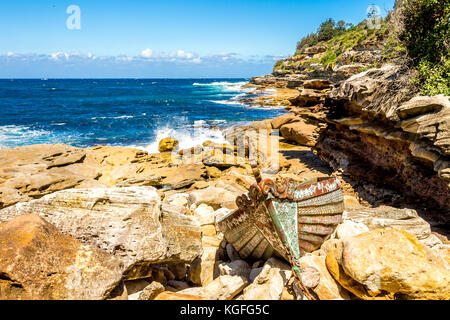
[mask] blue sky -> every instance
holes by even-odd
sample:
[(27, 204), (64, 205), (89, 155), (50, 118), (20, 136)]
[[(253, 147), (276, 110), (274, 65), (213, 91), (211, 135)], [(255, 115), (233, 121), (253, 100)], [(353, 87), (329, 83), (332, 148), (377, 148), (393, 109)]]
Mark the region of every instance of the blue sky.
[[(201, 1), (175, 0), (156, 1), (116, 0), (103, 1), (91, 0), (50, 1), (46, 0), (30, 1), (17, 0), (0, 2), (0, 78), (83, 77), (247, 77), (269, 73), (275, 60), (293, 54), (296, 43), (302, 36), (315, 31), (321, 22), (330, 17), (337, 21), (341, 19), (355, 24), (365, 19), (367, 7), (372, 4), (379, 5), (383, 15), (393, 7), (394, 0), (318, 0), (314, 1), (292, 0), (205, 0)], [(77, 5), (80, 9), (81, 30), (69, 30), (65, 24), (70, 15), (65, 10), (71, 5)]]

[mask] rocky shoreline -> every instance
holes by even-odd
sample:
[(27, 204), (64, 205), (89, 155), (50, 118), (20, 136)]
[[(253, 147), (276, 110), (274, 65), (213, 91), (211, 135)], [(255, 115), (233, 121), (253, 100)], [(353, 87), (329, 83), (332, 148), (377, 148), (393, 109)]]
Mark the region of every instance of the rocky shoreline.
[(284, 60), (284, 68), (264, 77), (254, 77), (248, 85), (260, 92), (267, 89), (275, 93), (242, 100), (253, 106), (285, 106), (288, 112), (280, 117), (226, 129), (227, 144), (216, 144), (209, 141), (187, 150), (178, 150), (176, 141), (170, 138), (160, 142), (160, 153), (152, 154), (133, 148), (99, 146), (85, 149), (62, 145), (36, 145), (0, 150), (0, 299), (34, 299), (247, 300), (304, 300), (308, 299), (293, 277), (290, 265), (275, 252), (268, 251), (259, 256), (249, 256), (226, 239), (217, 222), (236, 208), (236, 197), (246, 192), (255, 181), (247, 157), (240, 153), (235, 143), (242, 130), (252, 131), (256, 136), (276, 132), (277, 154), (258, 154), (260, 167), (267, 169), (275, 158), (278, 170), (263, 170), (264, 177), (289, 177), (302, 181), (323, 176), (338, 176), (343, 186), (345, 210), (343, 219), (329, 239), (317, 250), (302, 257), (300, 263), (305, 272), (302, 279), (303, 285), (311, 290), (314, 299), (327, 300), (368, 299), (450, 299), (450, 243), (447, 238), (450, 208), (450, 98), (442, 96), (424, 97), (399, 86), (403, 72), (393, 64), (361, 71), (377, 61), (380, 48), (368, 42), (359, 49), (349, 52), (333, 67), (309, 63), (325, 53), (320, 46), (308, 48), (301, 54)]

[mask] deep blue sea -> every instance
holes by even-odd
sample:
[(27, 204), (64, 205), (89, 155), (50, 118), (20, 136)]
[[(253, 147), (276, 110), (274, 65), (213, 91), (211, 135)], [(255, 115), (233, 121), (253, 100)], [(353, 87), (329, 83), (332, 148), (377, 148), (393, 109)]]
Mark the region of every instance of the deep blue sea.
[(249, 79), (76, 79), (8, 80), (2, 79), (0, 83), (0, 148), (8, 148), (17, 146), (41, 143), (64, 143), (80, 147), (88, 147), (96, 145), (131, 146), (157, 153), (157, 144), (160, 139), (168, 136), (180, 139), (180, 147), (189, 147), (207, 139), (219, 142), (223, 139), (219, 131), (210, 129), (209, 125), (226, 126), (242, 122), (255, 121), (282, 114), (284, 109), (271, 109), (251, 108), (239, 103), (238, 99), (251, 89), (240, 88)]

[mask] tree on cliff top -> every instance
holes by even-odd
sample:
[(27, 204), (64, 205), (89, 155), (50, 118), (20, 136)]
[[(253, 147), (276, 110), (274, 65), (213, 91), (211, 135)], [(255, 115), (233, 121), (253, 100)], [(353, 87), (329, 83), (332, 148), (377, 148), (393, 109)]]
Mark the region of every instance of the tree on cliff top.
[(316, 33), (310, 34), (302, 38), (297, 44), (297, 51), (301, 51), (301, 49), (312, 46), (322, 41), (327, 41), (338, 35), (345, 33), (346, 29), (352, 27), (352, 24), (346, 22), (341, 20), (337, 23), (332, 19), (330, 18), (322, 22)]

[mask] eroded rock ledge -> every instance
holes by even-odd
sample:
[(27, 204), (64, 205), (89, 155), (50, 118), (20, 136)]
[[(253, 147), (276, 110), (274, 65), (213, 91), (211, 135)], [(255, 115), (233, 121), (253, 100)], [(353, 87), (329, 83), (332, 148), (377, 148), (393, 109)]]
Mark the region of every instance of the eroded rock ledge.
[(442, 96), (426, 97), (418, 96), (403, 102), (401, 94), (395, 95), (388, 91), (388, 87), (394, 87), (398, 70), (395, 66), (388, 65), (378, 69), (373, 69), (353, 76), (328, 93), (325, 106), (328, 110), (327, 119), (329, 123), (326, 129), (322, 131), (315, 147), (319, 156), (335, 169), (341, 168), (355, 179), (363, 180), (396, 190), (406, 196), (415, 197), (422, 206), (450, 213), (450, 98)]

